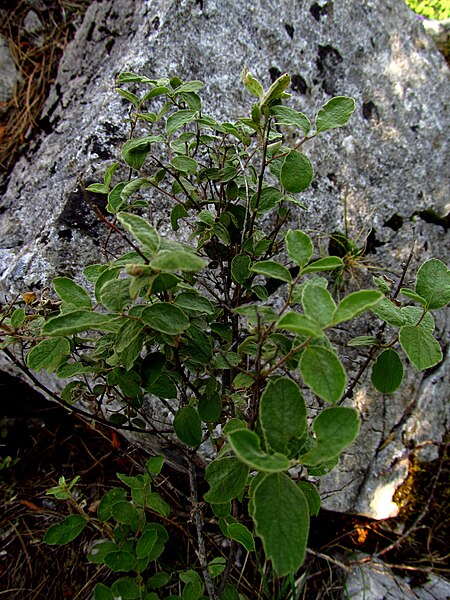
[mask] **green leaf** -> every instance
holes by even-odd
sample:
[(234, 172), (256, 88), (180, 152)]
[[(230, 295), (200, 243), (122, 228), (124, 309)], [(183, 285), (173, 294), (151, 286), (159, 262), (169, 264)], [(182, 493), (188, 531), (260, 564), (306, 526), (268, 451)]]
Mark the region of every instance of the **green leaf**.
[(35, 371), (46, 369), (49, 373), (53, 373), (57, 369), (70, 353), (70, 344), (68, 340), (64, 338), (53, 339), (43, 340), (30, 351), (27, 356), (26, 361), (29, 368)]
[(100, 293), (103, 286), (107, 282), (114, 279), (117, 279), (121, 271), (121, 267), (111, 267), (107, 268), (101, 272), (95, 282), (94, 295), (97, 302), (99, 303), (101, 302), (100, 297)]
[(170, 574), (163, 572), (157, 572), (152, 576), (148, 579), (146, 584), (147, 588), (154, 589), (165, 587), (170, 580)]
[(127, 572), (133, 570), (136, 564), (136, 559), (134, 555), (126, 551), (119, 550), (110, 553), (105, 556), (104, 562), (112, 571), (117, 572)]
[(250, 269), (253, 272), (284, 281), (285, 282), (291, 282), (292, 278), (290, 273), (288, 269), (274, 260), (264, 260), (253, 264)]
[(75, 539), (84, 529), (86, 527), (87, 523), (86, 519), (80, 515), (70, 515), (61, 522), (51, 526), (47, 531), (44, 537), (44, 542), (50, 545), (63, 545), (68, 543)]
[(317, 516), (319, 513), (321, 502), (320, 496), (317, 489), (315, 485), (307, 481), (301, 480), (296, 483), (305, 496), (308, 504), (309, 512), (311, 516)]
[(112, 584), (111, 589), (116, 597), (122, 600), (140, 600), (142, 597), (141, 593), (141, 589), (134, 578), (128, 577), (122, 577), (117, 580)]
[(122, 148), (122, 157), (127, 164), (133, 169), (138, 170), (142, 167), (151, 149), (151, 144), (159, 142), (164, 142), (164, 138), (160, 135), (149, 135), (139, 138), (131, 139), (124, 144)]
[(173, 425), (175, 433), (180, 440), (187, 445), (192, 447), (196, 447), (200, 445), (202, 441), (202, 431), (200, 418), (196, 410), (192, 406), (187, 406), (179, 409), (175, 415)]
[(251, 73), (249, 72), (247, 67), (245, 67), (242, 72), (241, 78), (244, 85), (247, 90), (252, 94), (257, 97), (261, 100), (264, 94), (263, 88), (259, 81), (253, 77)]
[(185, 330), (189, 323), (188, 317), (185, 314), (181, 309), (174, 305), (166, 302), (159, 302), (149, 306), (143, 310), (141, 317), (142, 321), (153, 329), (171, 335), (176, 335), (181, 333)]
[(109, 553), (118, 549), (115, 543), (111, 541), (107, 540), (98, 540), (93, 543), (90, 551), (87, 555), (87, 559), (91, 562), (95, 564), (99, 564), (103, 563), (104, 557)]
[(402, 362), (397, 352), (391, 349), (385, 349), (378, 357), (372, 368), (371, 377), (372, 383), (377, 390), (385, 394), (393, 393), (400, 385), (403, 379), (404, 370)]
[(120, 501), (113, 504), (112, 509), (112, 516), (118, 523), (131, 525), (138, 520), (138, 516), (137, 509), (128, 501)]
[(144, 558), (150, 555), (157, 540), (157, 531), (153, 530), (145, 530), (138, 540), (136, 546), (136, 556), (139, 558)]
[(277, 321), (277, 329), (284, 329), (298, 334), (316, 337), (323, 337), (324, 333), (320, 325), (308, 316), (292, 311), (283, 314), (283, 316)]
[[(125, 204), (131, 196), (142, 187), (147, 187), (150, 185), (148, 180), (145, 178), (138, 178), (132, 180), (125, 184), (121, 190), (120, 194), (121, 204)], [(130, 214), (128, 213), (121, 213), (124, 214)]]
[(400, 291), (401, 294), (411, 299), (415, 302), (416, 302), (425, 307), (427, 305), (427, 301), (415, 292), (407, 288), (401, 288)]
[(193, 110), (184, 109), (186, 110), (180, 110), (173, 114), (168, 117), (166, 123), (166, 134), (171, 135), (179, 129), (185, 125), (193, 121), (197, 112)]
[(442, 361), (442, 351), (439, 344), (431, 333), (419, 326), (406, 325), (400, 329), (399, 338), (401, 346), (411, 363), (420, 371), (431, 367)]
[(284, 159), (280, 172), (280, 180), (283, 187), (287, 192), (294, 193), (302, 192), (308, 188), (313, 178), (314, 174), (313, 166), (308, 158), (303, 154), (296, 150), (291, 150)]
[(450, 301), (450, 272), (445, 264), (436, 258), (432, 258), (421, 265), (417, 274), (416, 283), (416, 293), (427, 301), (427, 309), (432, 310), (445, 307)]
[(211, 504), (223, 504), (241, 495), (246, 484), (249, 472), (249, 468), (234, 456), (227, 457), (213, 460), (206, 468), (205, 477), (210, 487), (209, 491), (204, 495), (204, 499)]
[(15, 329), (16, 329), (20, 328), (23, 324), (25, 320), (26, 314), (24, 309), (22, 308), (18, 308), (13, 311), (13, 312), (11, 316), (11, 326)]
[(233, 279), (235, 283), (242, 284), (249, 278), (250, 274), (250, 269), (251, 261), (249, 256), (245, 254), (237, 254), (233, 259), (231, 265), (231, 274)]
[(196, 254), (179, 250), (162, 250), (151, 262), (151, 267), (156, 270), (174, 272), (178, 271), (189, 272), (197, 272), (206, 266), (207, 262)]
[(198, 403), (197, 409), (200, 417), (203, 422), (208, 423), (213, 423), (217, 422), (220, 418), (222, 411), (222, 401), (219, 393), (215, 392), (209, 396), (203, 396), (199, 398)]
[(310, 273), (311, 272), (316, 272), (332, 270), (343, 266), (343, 262), (341, 258), (333, 256), (322, 258), (308, 265), (302, 269), (302, 274)]
[(276, 116), (276, 124), (279, 125), (295, 126), (301, 129), (306, 136), (309, 133), (311, 126), (309, 119), (302, 113), (295, 110), (291, 108), (280, 105), (271, 106), (270, 113)]
[(114, 312), (122, 312), (125, 306), (131, 303), (132, 299), (130, 293), (130, 278), (124, 279), (114, 279), (107, 282), (102, 286), (100, 293), (100, 300), (104, 307)]
[(178, 231), (179, 227), (178, 220), (188, 216), (188, 213), (186, 209), (183, 204), (175, 204), (171, 211), (170, 216), (170, 220), (173, 231)]
[(302, 268), (309, 262), (313, 253), (313, 244), (309, 236), (300, 230), (289, 230), (285, 237), (287, 253), (290, 259)]
[(173, 93), (176, 94), (199, 91), (200, 89), (204, 88), (204, 83), (199, 80), (192, 80), (187, 82), (183, 83), (177, 87), (175, 89)]
[(54, 336), (66, 336), (92, 329), (105, 329), (111, 321), (111, 316), (104, 314), (80, 310), (53, 317), (46, 322), (42, 330), (44, 334)]
[(285, 90), (289, 85), (291, 80), (289, 74), (285, 73), (278, 77), (276, 81), (272, 83), (272, 84), (263, 97), (260, 104), (262, 110), (266, 106), (268, 106), (275, 100), (279, 98), (285, 97)]
[(92, 309), (92, 304), (90, 296), (86, 290), (71, 279), (67, 277), (56, 277), (53, 281), (53, 285), (56, 292), (63, 301), (80, 309)]
[(379, 346), (381, 341), (377, 338), (373, 336), (357, 336), (353, 338), (347, 343), (347, 346), (353, 346), (351, 347), (362, 346), (374, 346), (372, 345)]
[(164, 457), (160, 456), (154, 456), (149, 459), (146, 463), (146, 469), (151, 475), (155, 476), (159, 475), (162, 469), (162, 467), (165, 461)]
[(252, 431), (244, 429), (239, 429), (233, 431), (228, 434), (228, 439), (233, 450), (239, 459), (253, 469), (259, 470), (265, 472), (272, 472), (285, 471), (289, 469), (290, 465), (288, 458), (280, 453), (270, 454), (261, 451), (260, 446), (260, 440), (257, 434)]
[(99, 183), (95, 183), (90, 185), (86, 188), (86, 192), (87, 191), (100, 194), (108, 194), (109, 192), (107, 185)]
[(396, 327), (400, 327), (406, 323), (405, 316), (402, 312), (400, 307), (398, 306), (388, 298), (384, 297), (372, 308), (372, 312), (375, 314), (387, 323)]
[(277, 206), (277, 204), (283, 200), (284, 196), (277, 188), (273, 187), (267, 187), (262, 189), (259, 195), (257, 193), (253, 194), (250, 200), (250, 208), (253, 213), (256, 210), (258, 217), (268, 212)]
[(275, 572), (280, 576), (295, 573), (304, 562), (309, 531), (309, 510), (307, 501), (301, 489), (284, 473), (275, 473), (265, 476), (254, 490), (252, 500), (254, 507), (253, 517), (258, 535), (262, 540), (266, 558), (271, 560)]
[(114, 593), (107, 587), (104, 584), (98, 583), (95, 585), (94, 592), (94, 600), (114, 600)]
[(328, 461), (340, 455), (342, 451), (352, 443), (356, 438), (359, 432), (360, 426), (360, 420), (357, 411), (352, 408), (339, 406), (326, 408), (314, 419), (312, 428), (316, 436), (316, 445), (309, 451), (305, 454), (299, 457), (300, 462), (308, 466), (315, 466)]
[(175, 156), (170, 162), (171, 166), (175, 168), (176, 170), (184, 172), (191, 175), (195, 174), (198, 166), (198, 164), (196, 160), (188, 156)]
[(175, 304), (181, 308), (189, 314), (198, 315), (204, 314), (209, 315), (214, 315), (215, 311), (213, 306), (208, 299), (193, 292), (182, 292), (175, 298)]
[(297, 384), (290, 379), (284, 377), (269, 382), (261, 397), (259, 417), (267, 449), (286, 455), (289, 455), (289, 445), (292, 439), (300, 439), (307, 431), (307, 415), (306, 406), (301, 392)]
[(207, 365), (212, 360), (213, 356), (211, 341), (209, 336), (198, 328), (192, 325), (191, 325), (186, 333), (185, 340), (180, 348), (180, 357), (185, 361), (189, 363)]
[(383, 294), (377, 290), (361, 290), (352, 293), (345, 297), (338, 305), (333, 316), (332, 322), (334, 325), (351, 319), (368, 309), (374, 307), (383, 298)]
[(117, 488), (111, 488), (102, 498), (98, 507), (97, 513), (98, 519), (102, 522), (109, 520), (112, 516), (112, 509), (113, 505), (117, 502), (126, 500), (126, 491), (122, 488), (115, 487)]
[(324, 105), (318, 112), (315, 123), (317, 133), (331, 129), (344, 126), (348, 121), (355, 109), (355, 102), (352, 98), (341, 96), (333, 98)]
[(121, 182), (115, 186), (111, 191), (108, 196), (108, 203), (106, 209), (109, 213), (114, 214), (120, 209), (123, 203), (122, 196), (122, 191), (125, 187), (127, 183), (125, 182)]
[(433, 315), (429, 311), (424, 314), (424, 310), (422, 308), (414, 306), (406, 306), (401, 308), (401, 313), (404, 318), (404, 322), (403, 325), (417, 325), (430, 332), (428, 333), (433, 333), (435, 326)]
[(130, 102), (136, 107), (138, 107), (140, 103), (140, 101), (138, 97), (134, 94), (126, 90), (119, 88), (115, 88), (115, 91), (121, 96)]
[(336, 354), (323, 346), (308, 346), (302, 354), (299, 365), (300, 372), (305, 383), (319, 397), (331, 403), (337, 402), (341, 397), (345, 389), (347, 379), (345, 371), (343, 366)]
[(302, 296), (302, 302), (305, 315), (309, 317), (319, 324), (322, 328), (328, 326), (332, 321), (336, 309), (336, 305), (329, 291), (321, 286), (311, 284), (307, 284), (304, 288)]
[(252, 534), (246, 526), (240, 523), (232, 523), (227, 526), (226, 533), (228, 537), (238, 542), (243, 545), (248, 552), (255, 551), (255, 546), (254, 539)]
[(119, 162), (115, 162), (111, 165), (109, 166), (105, 172), (104, 177), (104, 182), (105, 186), (109, 188), (113, 176), (119, 165)]
[(130, 213), (119, 212), (117, 215), (118, 220), (127, 231), (132, 234), (133, 237), (145, 247), (149, 249), (152, 253), (156, 253), (158, 251), (160, 244), (160, 237), (156, 229), (147, 222), (147, 220), (137, 215)]

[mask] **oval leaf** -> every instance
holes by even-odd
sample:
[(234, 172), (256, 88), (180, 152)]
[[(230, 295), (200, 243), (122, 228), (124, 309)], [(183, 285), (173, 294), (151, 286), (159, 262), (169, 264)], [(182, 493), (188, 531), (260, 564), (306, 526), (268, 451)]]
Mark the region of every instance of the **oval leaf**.
[(299, 458), (300, 462), (308, 466), (315, 466), (328, 461), (340, 455), (342, 451), (354, 441), (359, 433), (360, 425), (360, 420), (357, 411), (352, 408), (339, 406), (326, 408), (316, 417), (313, 423), (313, 430), (316, 436), (316, 446)]
[(29, 368), (38, 371), (44, 368), (50, 373), (54, 372), (59, 367), (62, 362), (70, 353), (70, 344), (68, 340), (64, 338), (53, 339), (43, 340), (28, 353), (26, 361)]
[(101, 329), (106, 328), (112, 319), (109, 315), (87, 311), (76, 311), (59, 315), (48, 320), (43, 327), (42, 333), (53, 336), (66, 336), (92, 329)]
[(333, 256), (329, 256), (318, 260), (306, 266), (302, 271), (303, 275), (310, 272), (317, 272), (331, 270), (338, 268), (343, 266), (343, 262), (341, 258)]
[(333, 316), (332, 323), (337, 324), (352, 319), (366, 310), (375, 306), (384, 296), (380, 291), (374, 290), (359, 290), (361, 291), (354, 292), (345, 297), (338, 305)]
[(179, 408), (175, 416), (173, 424), (174, 430), (178, 438), (187, 445), (192, 447), (196, 447), (200, 445), (202, 441), (202, 430), (200, 417), (194, 408), (190, 406)]
[(92, 304), (91, 299), (86, 290), (77, 284), (71, 279), (67, 277), (56, 277), (53, 281), (53, 285), (56, 292), (61, 299), (68, 304), (80, 309), (92, 309)]
[(318, 112), (315, 123), (317, 133), (319, 133), (330, 129), (345, 126), (355, 109), (355, 102), (352, 98), (341, 96), (333, 98), (324, 105)]
[(305, 266), (309, 261), (313, 253), (313, 244), (309, 236), (300, 230), (289, 230), (285, 237), (287, 253), (290, 259), (301, 267)]
[(44, 542), (50, 545), (63, 545), (68, 543), (75, 539), (84, 529), (86, 527), (87, 523), (86, 519), (80, 515), (70, 515), (61, 522), (51, 526), (47, 531), (44, 538)]
[(253, 272), (284, 281), (285, 282), (291, 282), (292, 278), (290, 273), (288, 269), (274, 260), (264, 260), (253, 264), (250, 270)]
[(418, 295), (424, 298), (427, 302), (427, 308), (431, 310), (445, 307), (450, 301), (450, 272), (445, 264), (439, 260), (434, 258), (425, 262), (419, 269), (416, 280), (416, 291)]
[(205, 477), (211, 489), (203, 496), (207, 502), (217, 504), (223, 504), (239, 496), (242, 492), (246, 484), (249, 471), (249, 467), (233, 456), (213, 460), (206, 468)]
[(170, 335), (176, 335), (181, 333), (185, 330), (189, 323), (188, 317), (185, 314), (181, 309), (174, 305), (166, 302), (160, 302), (149, 306), (143, 310), (141, 317), (142, 321), (153, 329)]
[(283, 187), (287, 192), (294, 193), (298, 193), (307, 189), (313, 179), (314, 173), (313, 167), (309, 159), (303, 154), (295, 150), (291, 150), (285, 158), (281, 167), (280, 176), (280, 180)]
[(400, 385), (403, 379), (403, 375), (404, 371), (402, 362), (397, 352), (391, 349), (385, 349), (378, 357), (372, 368), (371, 377), (372, 383), (376, 389), (382, 393), (388, 394), (394, 392)]
[(261, 451), (260, 446), (260, 440), (255, 432), (245, 429), (239, 429), (229, 433), (228, 437), (231, 447), (240, 460), (252, 468), (265, 472), (275, 472), (288, 470), (290, 465), (289, 461), (287, 457), (279, 453), (271, 454), (267, 454)]
[(341, 397), (345, 389), (347, 378), (343, 365), (335, 353), (322, 346), (308, 346), (304, 351), (301, 357), (299, 365), (300, 372), (305, 383), (319, 397), (331, 403), (337, 402)]
[(301, 489), (286, 475), (282, 473), (274, 473), (264, 477), (254, 490), (252, 500), (254, 508), (253, 517), (257, 534), (262, 540), (266, 558), (272, 560), (274, 570), (280, 576), (296, 572), (304, 561), (309, 531), (309, 510), (307, 501)]
[(158, 251), (160, 244), (160, 238), (158, 233), (155, 228), (148, 223), (147, 220), (137, 215), (121, 212), (117, 214), (117, 218), (125, 229), (139, 242), (153, 253)]
[(174, 272), (178, 271), (189, 272), (196, 272), (205, 267), (207, 263), (206, 261), (195, 254), (190, 252), (165, 250), (159, 253), (157, 257), (151, 261), (151, 267), (156, 270)]
[(401, 346), (411, 363), (420, 371), (431, 367), (439, 363), (442, 359), (442, 351), (439, 344), (432, 334), (428, 331), (419, 326), (412, 326), (408, 325), (400, 328), (399, 339)]

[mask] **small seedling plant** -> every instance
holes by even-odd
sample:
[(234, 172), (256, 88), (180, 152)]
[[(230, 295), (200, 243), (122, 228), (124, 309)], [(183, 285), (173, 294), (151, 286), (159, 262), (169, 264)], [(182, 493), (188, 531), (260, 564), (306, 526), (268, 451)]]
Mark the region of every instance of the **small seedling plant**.
[[(305, 151), (308, 141), (347, 124), (356, 106), (350, 97), (334, 97), (319, 109), (312, 124), (306, 115), (286, 105), (290, 77), (285, 73), (267, 89), (245, 68), (241, 80), (255, 100), (248, 117), (222, 123), (203, 112), (200, 94), (204, 83), (173, 78), (151, 79), (128, 71), (119, 75), (117, 92), (130, 105), (127, 121), (130, 133), (121, 150), (121, 158), (107, 168), (102, 182), (89, 185), (85, 194), (104, 197), (103, 222), (127, 246), (124, 253), (84, 268), (85, 286), (64, 275), (52, 281), (57, 300), (41, 302), (34, 292), (27, 293), (21, 306), (7, 306), (2, 319), (3, 349), (13, 361), (18, 343), (25, 354), (28, 373), (43, 369), (69, 381), (58, 398), (67, 406), (82, 413), (88, 403), (90, 417), (117, 429), (136, 432), (187, 474), (197, 534), (197, 553), (201, 576), (193, 569), (180, 573), (183, 599), (239, 597), (228, 581), (237, 547), (270, 561), (274, 577), (293, 576), (305, 561), (310, 519), (319, 512), (320, 499), (315, 481), (337, 465), (341, 454), (356, 439), (361, 425), (357, 410), (343, 404), (367, 368), (371, 368), (371, 381), (380, 393), (393, 393), (402, 383), (404, 357), (420, 371), (440, 363), (443, 353), (434, 335), (433, 312), (450, 302), (450, 273), (439, 259), (428, 260), (420, 267), (413, 288), (403, 287), (406, 270), (396, 286), (380, 276), (374, 279), (376, 289), (357, 289), (337, 301), (328, 289), (329, 274), (345, 267), (341, 256), (317, 256), (311, 236), (287, 225), (305, 208), (297, 196), (310, 186), (315, 171)], [(87, 558), (129, 575), (118, 578), (111, 588), (97, 583), (94, 598), (159, 598), (155, 588), (170, 585), (172, 574), (147, 573), (168, 540), (165, 526), (148, 520), (148, 511), (167, 519), (171, 507), (151, 488), (164, 459), (151, 459), (143, 476), (118, 475), (130, 493), (121, 487), (111, 489), (100, 502), (96, 519), (79, 510), (48, 530), (46, 541), (53, 544), (69, 543), (90, 522), (103, 533)], [(381, 320), (377, 334), (354, 337), (349, 345), (370, 347), (358, 375), (350, 382), (338, 348), (328, 336), (336, 326), (351, 328), (351, 320), (369, 309)], [(224, 537), (231, 539), (228, 561), (205, 548), (205, 522), (217, 521)], [(162, 207), (168, 207), (163, 229), (174, 232), (164, 236), (151, 215)], [(209, 489), (198, 498), (197, 477), (205, 478)], [(295, 145), (284, 145), (285, 131), (298, 136)], [(57, 493), (71, 499), (71, 488), (64, 482)], [(304, 396), (318, 399), (312, 411)]]

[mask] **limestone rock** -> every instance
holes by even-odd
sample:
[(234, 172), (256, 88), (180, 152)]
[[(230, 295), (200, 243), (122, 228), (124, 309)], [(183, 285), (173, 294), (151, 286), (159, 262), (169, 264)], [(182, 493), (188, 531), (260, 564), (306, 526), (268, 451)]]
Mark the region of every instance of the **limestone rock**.
[(0, 68), (2, 75), (0, 87), (0, 103), (6, 103), (13, 97), (15, 88), (21, 81), (21, 77), (10, 51), (8, 42), (6, 38), (0, 35)]
[[(448, 167), (448, 67), (419, 23), (401, 1), (313, 0), (302, 2), (259, 0), (238, 3), (233, 0), (135, 0), (106, 0), (92, 3), (77, 34), (65, 52), (42, 118), (46, 131), (14, 169), (0, 205), (0, 281), (3, 293), (47, 286), (55, 275), (79, 275), (81, 266), (100, 259), (105, 232), (82, 193), (81, 186), (98, 180), (106, 166), (118, 157), (125, 135), (126, 107), (114, 91), (114, 80), (121, 71), (134, 71), (150, 77), (177, 75), (184, 79), (200, 79), (206, 83), (205, 112), (232, 120), (247, 114), (252, 101), (239, 82), (242, 69), (246, 65), (266, 86), (283, 72), (292, 74), (292, 106), (311, 116), (333, 95), (350, 95), (356, 99), (357, 109), (350, 126), (310, 143), (306, 151), (317, 169), (315, 182), (302, 198), (309, 211), (300, 213), (295, 226), (327, 233), (344, 229), (344, 197), (348, 206), (348, 227), (352, 238), (368, 245), (365, 260), (398, 280), (412, 244), (413, 230), (416, 242), (411, 272), (428, 256), (449, 260), (448, 228), (449, 192)], [(326, 508), (387, 516), (393, 510), (391, 492), (406, 474), (408, 457), (403, 432), (413, 444), (429, 437), (438, 443), (449, 426), (446, 374), (445, 367), (430, 374), (409, 373), (400, 391), (391, 397), (377, 395), (365, 383), (352, 400), (363, 416), (363, 434), (337, 468), (320, 485)], [(449, 343), (449, 323), (444, 313), (436, 323), (443, 346)], [(376, 493), (386, 498), (388, 509), (374, 509), (370, 500)], [(370, 285), (370, 271), (362, 265), (354, 274)], [(158, 206), (151, 215), (156, 225), (164, 216)], [(325, 250), (329, 239), (319, 234), (317, 240)], [(358, 363), (362, 356), (351, 356)]]

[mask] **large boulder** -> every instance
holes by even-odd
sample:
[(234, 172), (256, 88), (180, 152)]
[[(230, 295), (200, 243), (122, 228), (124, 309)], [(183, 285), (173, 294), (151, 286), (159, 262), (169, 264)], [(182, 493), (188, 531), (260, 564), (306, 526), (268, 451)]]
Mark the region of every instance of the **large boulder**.
[[(333, 95), (353, 95), (358, 106), (350, 125), (310, 144), (307, 150), (317, 169), (315, 182), (302, 198), (309, 211), (297, 215), (302, 229), (326, 232), (344, 230), (344, 200), (347, 205), (347, 225), (352, 238), (368, 245), (365, 260), (352, 274), (370, 283), (368, 266), (387, 270), (390, 277), (397, 279), (416, 239), (408, 278), (428, 256), (449, 260), (448, 227), (449, 193), (448, 176), (448, 67), (419, 22), (402, 1), (355, 0), (290, 2), (216, 0), (144, 1), (109, 0), (91, 5), (76, 36), (61, 60), (58, 76), (41, 118), (45, 131), (15, 168), (1, 202), (0, 231), (0, 283), (4, 294), (47, 286), (55, 275), (78, 275), (81, 266), (100, 259), (105, 232), (82, 193), (82, 186), (98, 180), (105, 166), (117, 157), (125, 137), (126, 106), (113, 90), (116, 76), (126, 69), (154, 78), (170, 75), (206, 82), (205, 110), (218, 118), (235, 119), (246, 114), (252, 101), (239, 82), (242, 69), (246, 65), (266, 86), (283, 72), (292, 74), (292, 106), (312, 116)], [(400, 390), (391, 397), (375, 394), (365, 382), (348, 402), (359, 407), (364, 423), (361, 438), (343, 458), (340, 466), (320, 482), (325, 506), (334, 510), (357, 511), (383, 519), (396, 511), (391, 494), (407, 474), (409, 456), (417, 445), (430, 441), (438, 445), (449, 427), (448, 371), (442, 366), (425, 375), (410, 370)], [(448, 345), (450, 326), (445, 312), (437, 319), (437, 331), (443, 345)], [(435, 458), (436, 447), (429, 444), (423, 458)], [(156, 225), (163, 216), (156, 206), (151, 216)], [(316, 240), (326, 248), (329, 239), (319, 233)], [(358, 364), (363, 358), (352, 356)]]

